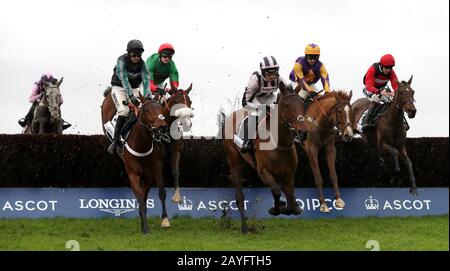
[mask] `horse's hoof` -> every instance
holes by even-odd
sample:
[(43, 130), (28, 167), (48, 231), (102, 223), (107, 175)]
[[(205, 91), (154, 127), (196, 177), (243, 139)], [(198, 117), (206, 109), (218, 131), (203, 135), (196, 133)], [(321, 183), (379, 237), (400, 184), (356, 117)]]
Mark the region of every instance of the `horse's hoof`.
[(273, 207), (268, 210), (268, 211), (270, 215), (274, 216), (278, 216), (280, 213), (280, 208), (277, 208)]
[(303, 213), (303, 209), (300, 208), (300, 207), (296, 207), (292, 210), (292, 214), (295, 215), (299, 215)]
[(172, 202), (177, 203), (179, 203), (181, 200), (181, 198), (179, 194), (175, 194), (174, 196), (173, 194), (172, 201)]
[(336, 199), (335, 204), (336, 208), (338, 208), (343, 209), (345, 206), (345, 202), (340, 198), (338, 199)]
[(241, 231), (243, 234), (247, 234), (248, 232), (248, 226), (246, 225), (242, 225), (241, 227)]
[(150, 231), (148, 227), (144, 227), (143, 229), (142, 227), (142, 233), (145, 235), (150, 233)]
[(411, 188), (410, 190), (410, 194), (411, 194), (415, 196), (417, 196), (419, 194), (417, 188), (415, 187), (416, 188)]
[(170, 223), (167, 217), (165, 219), (164, 217), (161, 223), (161, 228), (170, 228)]
[(320, 212), (327, 213), (331, 212), (330, 211), (330, 210), (326, 204), (327, 203), (322, 203), (320, 207)]

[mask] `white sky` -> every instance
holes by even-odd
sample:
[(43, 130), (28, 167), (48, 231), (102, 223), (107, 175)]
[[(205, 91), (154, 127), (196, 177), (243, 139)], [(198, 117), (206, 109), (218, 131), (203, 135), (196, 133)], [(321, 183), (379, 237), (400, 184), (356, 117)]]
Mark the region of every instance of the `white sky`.
[(370, 65), (386, 53), (394, 54), (397, 64), (395, 70), (400, 80), (407, 80), (414, 73), (413, 85), (418, 112), (415, 119), (410, 120), (409, 137), (436, 136), (449, 136), (449, 2), (445, 0), (421, 1), (417, 0), (337, 1), (272, 1), (268, 0), (248, 1), (203, 0), (199, 1), (136, 1), (52, 1), (48, 0), (32, 1), (15, 0), (2, 3), (2, 15), (0, 19), (0, 72), (2, 104), (0, 118), (0, 133), (20, 133), (21, 128), (16, 121), (25, 115), (30, 106), (28, 99), (32, 85), (43, 72), (52, 72), (56, 77), (65, 76), (61, 89), (63, 97), (62, 114), (73, 126), (64, 132), (74, 134), (102, 134), (100, 111), (103, 90), (109, 83), (117, 57), (124, 53), (128, 40), (136, 38), (144, 43), (144, 60), (158, 49), (162, 42), (171, 42), (177, 50), (174, 59), (180, 74), (180, 86), (185, 89), (192, 81), (194, 88), (191, 95), (196, 113), (193, 129), (194, 135), (215, 135), (217, 130), (216, 115), (220, 106), (227, 106), (229, 100), (240, 99), (251, 73), (259, 68), (259, 60), (266, 55), (274, 55), (280, 64), (282, 76), (287, 78), (297, 57), (302, 55), (307, 43), (316, 43), (322, 48), (321, 60), (328, 70), (332, 89), (353, 90), (353, 101), (362, 96), (362, 78)]

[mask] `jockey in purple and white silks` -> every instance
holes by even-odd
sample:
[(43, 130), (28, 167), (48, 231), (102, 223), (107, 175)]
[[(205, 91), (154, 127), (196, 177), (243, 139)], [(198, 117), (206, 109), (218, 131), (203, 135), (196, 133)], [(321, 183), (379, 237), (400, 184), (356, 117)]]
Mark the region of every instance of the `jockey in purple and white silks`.
[[(30, 124), (33, 118), (34, 111), (36, 107), (39, 103), (43, 96), (45, 90), (44, 88), (44, 84), (47, 83), (55, 84), (58, 80), (50, 73), (46, 73), (42, 74), (40, 80), (34, 83), (29, 98), (29, 102), (33, 104), (32, 105), (29, 110), (25, 117), (20, 119), (17, 123), (23, 127)], [(68, 128), (72, 125), (71, 124), (63, 120), (63, 130)], [(63, 102), (63, 100), (61, 96), (61, 105)]]

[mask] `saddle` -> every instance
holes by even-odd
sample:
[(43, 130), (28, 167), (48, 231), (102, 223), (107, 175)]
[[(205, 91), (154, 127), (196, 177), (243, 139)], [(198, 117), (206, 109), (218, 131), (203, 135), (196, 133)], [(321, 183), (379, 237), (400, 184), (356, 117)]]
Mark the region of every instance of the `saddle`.
[[(121, 143), (124, 143), (127, 139), (133, 127), (137, 122), (137, 118), (134, 112), (130, 112), (127, 118), (127, 120), (123, 126), (120, 132), (121, 137), (120, 138)], [(104, 127), (107, 133), (109, 139), (112, 143), (114, 136), (115, 125), (117, 120), (118, 115), (116, 113), (112, 119), (104, 124)]]
[[(383, 116), (387, 109), (389, 105), (389, 103), (384, 103), (382, 104), (377, 104), (373, 110), (372, 114), (370, 116), (366, 116), (366, 118), (368, 118), (365, 123), (366, 123), (365, 126), (368, 127), (375, 127), (381, 115), (382, 116)], [(403, 118), (403, 122), (407, 131), (411, 128), (410, 127), (404, 115)]]

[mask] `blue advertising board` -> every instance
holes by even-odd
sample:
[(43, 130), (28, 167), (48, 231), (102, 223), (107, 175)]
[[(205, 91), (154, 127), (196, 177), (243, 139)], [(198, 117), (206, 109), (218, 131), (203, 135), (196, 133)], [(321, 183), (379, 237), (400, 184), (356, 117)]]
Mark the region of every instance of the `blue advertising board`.
[[(0, 218), (31, 218), (54, 217), (91, 218), (108, 217), (138, 217), (138, 204), (130, 188), (0, 188)], [(341, 195), (346, 204), (344, 209), (335, 208), (333, 191), (330, 187), (324, 190), (326, 201), (331, 211), (330, 213), (321, 213), (317, 190), (313, 188), (297, 188), (295, 192), (298, 204), (305, 212), (299, 216), (278, 216), (291, 219), (306, 218), (361, 217), (372, 216), (380, 217), (397, 216), (410, 216), (443, 215), (448, 214), (449, 206), (449, 188), (420, 188), (418, 196), (411, 195), (408, 188), (341, 188)], [(185, 188), (181, 190), (182, 201), (176, 205), (170, 200), (174, 190), (168, 187), (166, 203), (169, 217), (177, 216), (204, 217), (220, 217), (226, 212), (232, 217), (237, 218), (239, 214), (235, 200), (233, 188)], [(248, 217), (261, 218), (269, 218), (268, 209), (273, 206), (273, 199), (269, 188), (249, 188), (244, 190), (246, 214)], [(162, 211), (157, 188), (151, 188), (147, 202), (148, 216), (160, 216)]]

